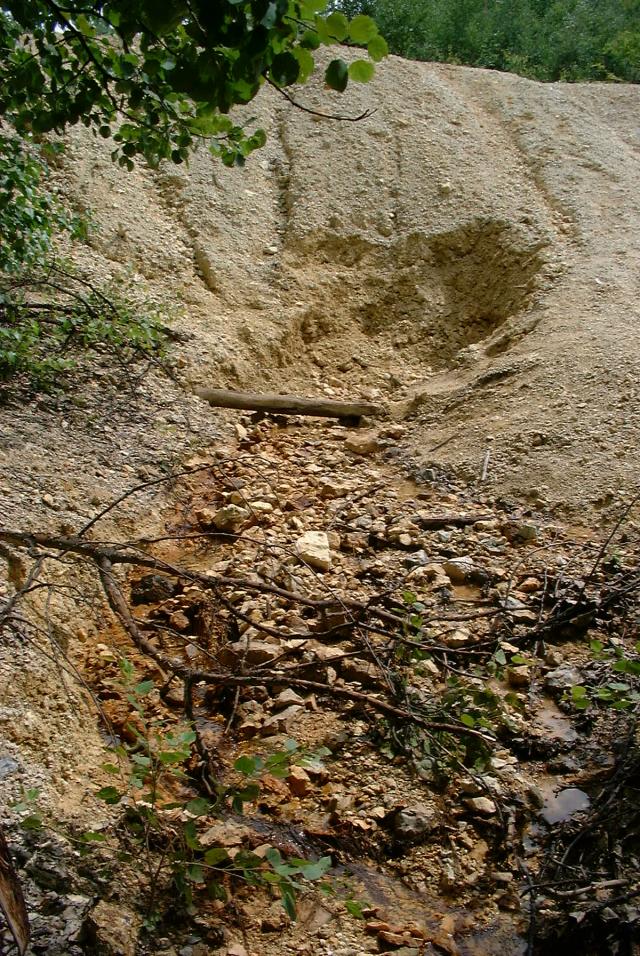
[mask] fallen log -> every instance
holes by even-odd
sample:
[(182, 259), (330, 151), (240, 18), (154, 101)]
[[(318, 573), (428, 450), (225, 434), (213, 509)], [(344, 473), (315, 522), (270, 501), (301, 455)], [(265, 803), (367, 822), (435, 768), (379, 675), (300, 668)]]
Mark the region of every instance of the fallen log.
[(381, 408), (373, 403), (367, 402), (345, 402), (319, 398), (313, 399), (290, 395), (249, 393), (223, 389), (200, 388), (195, 390), (195, 394), (215, 407), (249, 410), (270, 413), (314, 416), (354, 420), (356, 421), (363, 416), (380, 416)]

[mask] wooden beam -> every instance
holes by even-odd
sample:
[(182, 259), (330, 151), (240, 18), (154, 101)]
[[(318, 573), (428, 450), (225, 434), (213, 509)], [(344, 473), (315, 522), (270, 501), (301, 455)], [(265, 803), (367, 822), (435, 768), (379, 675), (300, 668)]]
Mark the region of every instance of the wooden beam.
[(302, 415), (356, 420), (364, 416), (376, 416), (381, 414), (381, 407), (369, 402), (345, 402), (319, 398), (307, 398), (290, 395), (249, 393), (223, 389), (200, 388), (195, 390), (195, 394), (215, 407), (249, 410), (278, 414)]

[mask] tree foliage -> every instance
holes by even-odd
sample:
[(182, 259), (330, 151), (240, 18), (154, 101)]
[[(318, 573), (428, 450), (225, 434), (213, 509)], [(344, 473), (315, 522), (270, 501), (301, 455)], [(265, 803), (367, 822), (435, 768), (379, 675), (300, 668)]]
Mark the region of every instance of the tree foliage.
[(340, 0), (339, 5), (347, 14), (367, 13), (375, 18), (393, 53), (413, 59), (450, 62), (510, 71), (544, 81), (619, 80), (635, 83), (640, 82), (640, 0)]
[(161, 344), (159, 319), (148, 311), (140, 313), (129, 299), (106, 291), (61, 262), (55, 245), (60, 236), (78, 238), (86, 227), (51, 196), (47, 182), (47, 136), (80, 122), (112, 143), (112, 159), (130, 171), (138, 159), (156, 167), (163, 159), (181, 164), (202, 140), (227, 165), (243, 165), (246, 156), (265, 142), (265, 132), (230, 117), (231, 108), (249, 103), (266, 83), (290, 97), (287, 88), (307, 80), (316, 67), (315, 53), (320, 47), (346, 44), (363, 48), (363, 56), (348, 63), (336, 55), (324, 70), (325, 83), (342, 92), (350, 81), (367, 82), (388, 49), (373, 20), (358, 11), (350, 20), (342, 11), (326, 11), (326, 0), (50, 0), (0, 0), (0, 377), (3, 381), (23, 374), (39, 385), (50, 383), (71, 364), (76, 349), (113, 352), (122, 364), (141, 354), (151, 358)]
[(227, 115), (233, 106), (250, 102), (266, 82), (282, 89), (307, 80), (315, 68), (314, 52), (321, 46), (343, 43), (366, 47), (367, 59), (349, 68), (343, 59), (336, 56), (324, 73), (327, 86), (343, 91), (349, 79), (365, 81), (373, 74), (373, 64), (386, 54), (386, 45), (372, 19), (359, 13), (351, 21), (341, 12), (323, 13), (327, 0), (160, 0), (110, 0), (84, 3), (79, 0), (6, 0), (0, 4), (0, 113), (21, 135), (47, 133), (80, 122), (115, 140), (114, 158), (129, 168), (138, 155), (154, 166), (163, 158), (182, 163), (199, 140), (207, 139), (226, 164), (241, 162), (247, 154), (264, 143), (263, 130), (248, 132)]

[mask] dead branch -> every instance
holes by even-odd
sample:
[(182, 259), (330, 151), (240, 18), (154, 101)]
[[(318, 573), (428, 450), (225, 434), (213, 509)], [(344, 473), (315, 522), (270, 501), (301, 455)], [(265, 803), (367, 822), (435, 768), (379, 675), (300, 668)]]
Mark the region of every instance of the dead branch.
[[(461, 736), (474, 737), (489, 745), (493, 741), (482, 733), (460, 724), (429, 720), (421, 715), (369, 694), (320, 682), (293, 677), (287, 671), (259, 670), (246, 675), (194, 669), (183, 662), (164, 653), (146, 636), (133, 616), (113, 572), (113, 565), (119, 563), (165, 571), (185, 580), (195, 580), (217, 592), (220, 586), (245, 586), (250, 589), (281, 595), (292, 601), (319, 608), (334, 606), (335, 599), (315, 601), (274, 586), (246, 582), (234, 577), (215, 577), (191, 572), (136, 551), (128, 543), (119, 546), (103, 545), (78, 538), (62, 538), (40, 533), (30, 534), (19, 532), (0, 531), (0, 540), (32, 549), (43, 547), (73, 553), (90, 560), (96, 565), (104, 592), (110, 607), (139, 651), (153, 660), (159, 668), (165, 681), (172, 674), (189, 684), (200, 683), (220, 687), (269, 686), (285, 683), (289, 686), (347, 700), (364, 705), (389, 718), (412, 722), (431, 732), (443, 732)], [(359, 613), (381, 614), (395, 622), (402, 623), (401, 617), (383, 612), (373, 605), (360, 602), (345, 602)]]
[(2, 831), (0, 829), (0, 906), (20, 954), (25, 954), (30, 938), (30, 929), (26, 906), (21, 886), (11, 859), (9, 849)]
[(112, 572), (110, 562), (104, 556), (98, 562), (101, 581), (110, 606), (139, 650), (153, 659), (161, 669), (166, 680), (167, 672), (172, 673), (191, 684), (202, 683), (212, 686), (240, 687), (245, 686), (270, 686), (285, 683), (290, 687), (327, 694), (363, 704), (389, 717), (410, 721), (430, 731), (438, 731), (478, 738), (489, 746), (494, 742), (483, 734), (460, 724), (430, 721), (417, 714), (397, 707), (371, 695), (341, 687), (336, 687), (320, 682), (291, 677), (287, 671), (271, 672), (253, 672), (248, 675), (235, 675), (228, 672), (213, 672), (193, 669), (181, 662), (170, 658), (157, 649), (144, 635), (132, 615)]

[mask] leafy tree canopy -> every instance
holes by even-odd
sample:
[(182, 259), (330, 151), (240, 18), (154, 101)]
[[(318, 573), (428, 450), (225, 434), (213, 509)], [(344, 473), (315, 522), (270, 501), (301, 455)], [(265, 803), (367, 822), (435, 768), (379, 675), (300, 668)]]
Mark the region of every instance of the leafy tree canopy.
[(264, 131), (247, 132), (227, 115), (233, 106), (250, 102), (265, 82), (282, 89), (307, 80), (315, 67), (314, 52), (322, 45), (345, 43), (365, 48), (366, 58), (347, 64), (340, 56), (332, 60), (325, 72), (326, 84), (342, 92), (350, 79), (362, 82), (371, 78), (375, 63), (387, 54), (386, 44), (372, 19), (358, 12), (351, 20), (341, 11), (326, 12), (326, 0), (108, 0), (101, 2), (72, 0), (8, 0), (0, 3), (0, 117), (22, 135), (47, 133), (80, 122), (115, 140), (114, 159), (130, 169), (136, 156), (155, 166), (162, 158), (182, 163), (199, 140), (206, 139), (226, 164), (240, 163), (251, 150), (264, 144)]
[(622, 80), (635, 83), (640, 82), (640, 0), (334, 0), (336, 6), (349, 16), (365, 13), (375, 18), (393, 53), (413, 59), (452, 62), (514, 72), (544, 81)]

